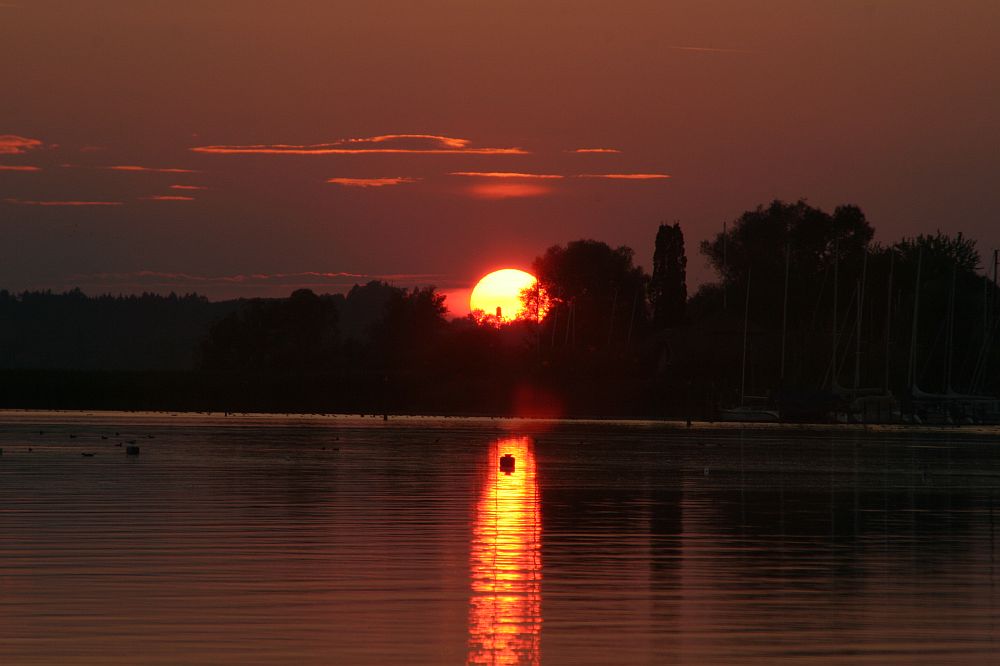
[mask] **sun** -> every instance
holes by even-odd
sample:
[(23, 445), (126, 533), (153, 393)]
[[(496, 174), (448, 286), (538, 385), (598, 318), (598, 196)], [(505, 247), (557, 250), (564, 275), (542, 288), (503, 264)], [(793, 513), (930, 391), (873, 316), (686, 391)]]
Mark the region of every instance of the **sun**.
[[(526, 316), (528, 309), (522, 299), (522, 292), (537, 285), (537, 279), (531, 274), (522, 270), (507, 268), (491, 272), (479, 280), (470, 296), (470, 309), (478, 322), (507, 323)], [(544, 316), (546, 308), (541, 308), (540, 316)]]

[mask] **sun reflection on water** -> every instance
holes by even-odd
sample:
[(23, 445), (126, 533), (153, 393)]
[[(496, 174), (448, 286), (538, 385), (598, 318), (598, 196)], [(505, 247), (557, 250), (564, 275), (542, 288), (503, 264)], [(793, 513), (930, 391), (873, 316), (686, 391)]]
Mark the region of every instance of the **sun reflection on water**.
[[(528, 438), (510, 438), (493, 443), (489, 450), (485, 484), (477, 502), (471, 545), (471, 584), (468, 664), (539, 664), (541, 628), (541, 521), (533, 442)], [(514, 471), (508, 473), (500, 469), (500, 457), (509, 453), (515, 457)]]

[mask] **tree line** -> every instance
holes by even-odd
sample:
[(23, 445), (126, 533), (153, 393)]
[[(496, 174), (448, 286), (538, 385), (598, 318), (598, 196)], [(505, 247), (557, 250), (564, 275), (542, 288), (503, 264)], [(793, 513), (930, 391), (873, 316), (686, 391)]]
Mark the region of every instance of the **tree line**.
[[(283, 299), (252, 299), (211, 303), (199, 296), (86, 297), (81, 294), (0, 293), (0, 337), (3, 347), (0, 399), (8, 406), (105, 406), (186, 409), (386, 413), (464, 413), (539, 416), (591, 415), (708, 417), (752, 392), (774, 405), (812, 404), (822, 411), (851, 391), (984, 393), (998, 392), (1000, 298), (973, 240), (958, 234), (923, 235), (888, 243), (873, 242), (874, 229), (857, 206), (841, 206), (828, 213), (804, 202), (773, 202), (741, 214), (698, 248), (717, 278), (688, 294), (685, 238), (680, 223), (660, 224), (656, 232), (651, 274), (635, 264), (635, 251), (588, 238), (550, 247), (532, 262), (538, 289), (524, 294), (528, 315), (505, 325), (479, 325), (473, 317), (450, 318), (444, 296), (432, 287), (405, 289), (378, 281), (356, 286), (346, 294), (319, 295), (303, 288)], [(142, 345), (162, 357), (145, 365), (127, 350)], [(79, 371), (120, 369), (117, 378)], [(24, 394), (38, 401), (60, 404), (25, 404)]]

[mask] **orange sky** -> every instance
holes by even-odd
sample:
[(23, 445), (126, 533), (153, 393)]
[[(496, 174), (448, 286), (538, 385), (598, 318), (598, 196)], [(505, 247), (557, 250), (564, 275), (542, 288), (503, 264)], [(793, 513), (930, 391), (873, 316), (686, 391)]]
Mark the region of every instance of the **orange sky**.
[(375, 277), (458, 290), (501, 265), (525, 267), (549, 245), (587, 236), (632, 247), (648, 268), (658, 222), (679, 220), (687, 235), (692, 283), (708, 278), (696, 244), (742, 211), (773, 198), (804, 198), (824, 208), (847, 202), (860, 204), (884, 239), (933, 230), (965, 231), (986, 251), (998, 246), (1000, 101), (1000, 2), (985, 1), (733, 1), (411, 2), (65, 0), (3, 0), (0, 8), (0, 289), (83, 287), (88, 292), (196, 290), (214, 297), (286, 294), (299, 285), (332, 292)]

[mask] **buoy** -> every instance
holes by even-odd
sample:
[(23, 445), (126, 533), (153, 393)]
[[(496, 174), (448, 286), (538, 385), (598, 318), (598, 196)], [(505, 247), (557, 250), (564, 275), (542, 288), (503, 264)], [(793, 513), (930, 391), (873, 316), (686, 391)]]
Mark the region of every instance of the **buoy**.
[(515, 459), (513, 455), (509, 454), (505, 454), (500, 458), (499, 465), (500, 470), (505, 472), (508, 475), (515, 471)]
[(126, 447), (126, 455), (139, 455), (140, 451), (139, 447), (134, 445), (130, 445)]
[(82, 456), (85, 457), (93, 457), (95, 454), (91, 452), (82, 452)]

